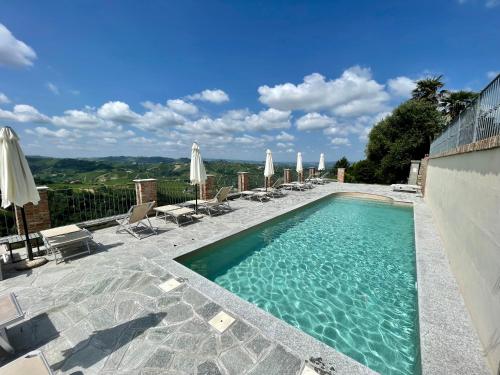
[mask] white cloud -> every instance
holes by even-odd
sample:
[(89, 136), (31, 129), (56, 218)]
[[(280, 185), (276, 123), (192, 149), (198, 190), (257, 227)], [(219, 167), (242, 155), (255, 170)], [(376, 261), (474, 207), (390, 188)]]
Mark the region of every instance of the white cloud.
[(270, 107), (282, 110), (295, 110), (314, 111), (327, 110), (337, 115), (346, 116), (354, 116), (379, 112), (386, 109), (387, 102), (390, 98), (389, 94), (384, 90), (385, 86), (372, 79), (370, 69), (354, 66), (344, 71), (338, 79), (328, 80), (319, 73), (314, 73), (305, 77), (303, 83), (296, 85), (289, 83), (277, 85), (273, 87), (265, 86), (259, 87), (258, 91), (260, 95), (259, 100)]
[(178, 99), (174, 99), (172, 100), (168, 100), (167, 102), (167, 106), (173, 110), (175, 112), (182, 115), (194, 115), (198, 112), (198, 108), (194, 105), (191, 103), (185, 102), (184, 100)]
[(13, 34), (2, 24), (0, 22), (0, 65), (16, 67), (24, 67), (33, 65), (33, 60), (37, 58), (35, 51), (29, 46), (23, 42), (15, 38)]
[(46, 86), (48, 90), (52, 92), (55, 95), (59, 95), (60, 93), (58, 87), (54, 84), (50, 82), (47, 82)]
[(229, 101), (229, 97), (223, 90), (217, 89), (212, 90), (206, 89), (208, 90), (203, 90), (202, 92), (187, 96), (188, 99), (192, 100), (196, 100), (205, 101), (217, 104), (220, 104)]
[(10, 103), (10, 100), (4, 93), (0, 92), (0, 104), (6, 104)]
[(182, 125), (187, 121), (185, 117), (173, 111), (170, 107), (159, 104), (148, 102), (141, 103), (148, 111), (144, 113), (141, 117), (141, 121), (135, 124), (134, 125), (141, 129), (146, 130), (155, 130)]
[(29, 105), (24, 104), (14, 105), (13, 111), (3, 110), (0, 109), (0, 119), (9, 120), (25, 123), (23, 122), (47, 123), (51, 120), (48, 117), (42, 114), (35, 108)]
[(348, 138), (336, 137), (338, 138), (335, 138), (331, 139), (331, 144), (337, 146), (350, 146), (350, 142), (349, 142)]
[(120, 101), (110, 101), (101, 106), (97, 112), (97, 113), (102, 119), (114, 121), (120, 123), (132, 123), (136, 122), (140, 120), (140, 116), (131, 110), (128, 104)]
[(400, 97), (406, 98), (410, 97), (412, 92), (416, 86), (416, 82), (409, 78), (404, 76), (400, 76), (393, 79), (388, 79), (388, 87), (390, 92), (394, 95)]
[(282, 131), (276, 136), (276, 140), (281, 141), (287, 142), (292, 141), (295, 139), (295, 136), (284, 131)]
[(290, 148), (294, 147), (294, 143), (290, 142), (279, 142), (275, 145), (279, 148)]
[(492, 80), (497, 77), (498, 73), (499, 75), (500, 73), (499, 71), (488, 71), (487, 74), (487, 78), (491, 80)]
[(45, 127), (37, 127), (33, 129), (27, 129), (25, 133), (37, 135), (42, 137), (46, 137), (61, 138), (65, 139), (74, 137), (73, 133), (66, 129), (59, 129), (55, 131), (49, 129)]
[(283, 111), (272, 108), (261, 111), (257, 114), (253, 114), (248, 116), (244, 119), (247, 128), (254, 131), (262, 130), (285, 129), (290, 128), (291, 124), (290, 120), (291, 118), (291, 111)]
[(64, 112), (64, 115), (60, 116), (53, 116), (51, 119), (52, 124), (62, 127), (76, 128), (83, 129), (95, 129), (103, 127), (113, 127), (114, 124), (110, 121), (103, 120), (103, 119), (97, 116), (91, 108), (87, 108), (84, 110), (68, 110)]
[(296, 123), (297, 129), (302, 130), (311, 130), (322, 129), (330, 127), (335, 124), (335, 120), (329, 116), (320, 114), (321, 113), (314, 112), (308, 113), (297, 120)]

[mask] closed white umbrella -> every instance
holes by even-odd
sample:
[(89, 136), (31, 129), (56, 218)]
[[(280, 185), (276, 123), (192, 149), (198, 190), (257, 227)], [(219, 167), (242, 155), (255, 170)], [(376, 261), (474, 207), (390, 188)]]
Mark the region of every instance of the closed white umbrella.
[(296, 171), (298, 174), (298, 179), (300, 183), (300, 176), (303, 172), (303, 169), (302, 156), (300, 152), (297, 154), (297, 158)]
[(322, 153), (321, 152), (320, 157), (318, 168), (318, 171), (324, 171), (326, 169), (325, 166), (324, 154)]
[(0, 128), (0, 189), (2, 196), (2, 207), (5, 208), (13, 204), (20, 207), (26, 239), (26, 244), (29, 261), (33, 260), (33, 256), (24, 209), (24, 205), (30, 203), (37, 205), (40, 200), (39, 194), (25, 156), (19, 144), (19, 138), (12, 128), (8, 127)]
[(195, 142), (192, 146), (191, 160), (190, 169), (190, 183), (195, 186), (195, 210), (197, 214), (198, 185), (204, 184), (207, 178), (205, 169), (198, 144)]
[(274, 175), (274, 169), (272, 155), (271, 150), (267, 149), (266, 154), (266, 160), (264, 172), (265, 182), (265, 186), (267, 192), (268, 183), (268, 179)]

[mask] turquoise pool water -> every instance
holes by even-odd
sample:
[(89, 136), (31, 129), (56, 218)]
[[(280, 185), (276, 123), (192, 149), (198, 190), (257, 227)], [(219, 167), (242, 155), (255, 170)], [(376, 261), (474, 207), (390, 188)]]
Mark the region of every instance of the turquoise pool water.
[(413, 208), (345, 197), (334, 197), (325, 200), (251, 230), (237, 237), (177, 259), (181, 263), (239, 296), (382, 374), (420, 374), (419, 355), (418, 316), (413, 216)]

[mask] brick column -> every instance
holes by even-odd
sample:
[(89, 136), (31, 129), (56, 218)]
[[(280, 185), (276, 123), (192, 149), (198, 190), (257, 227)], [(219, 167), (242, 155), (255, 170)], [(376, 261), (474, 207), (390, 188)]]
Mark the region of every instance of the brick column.
[(135, 184), (136, 196), (136, 200), (137, 204), (148, 203), (146, 202), (157, 201), (157, 179), (139, 179), (137, 180), (133, 180)]
[[(28, 227), (29, 233), (32, 233), (51, 228), (51, 223), (48, 199), (48, 187), (44, 186), (37, 188), (40, 196), (40, 200), (37, 206), (30, 203), (24, 206)], [(19, 235), (23, 235), (24, 231), (21, 211), (16, 205), (15, 212), (17, 229)]]
[(418, 178), (417, 179), (417, 184), (421, 186), (422, 195), (426, 195), (425, 194), (426, 176), (429, 158), (427, 154), (421, 161)]
[(249, 190), (249, 176), (248, 172), (238, 172), (238, 192), (246, 191)]
[(213, 175), (207, 175), (207, 179), (205, 183), (205, 184), (199, 186), (199, 194), (200, 198), (206, 200), (210, 199), (214, 197), (214, 190), (213, 192), (215, 185), (215, 176)]
[(298, 181), (300, 182), (304, 182), (304, 173), (303, 171), (299, 173), (298, 174)]
[(284, 183), (288, 183), (292, 182), (292, 180), (291, 169), (284, 169)]
[(314, 177), (316, 172), (316, 171), (315, 167), (310, 167), (309, 170), (309, 178)]
[(344, 183), (345, 169), (346, 168), (338, 168), (337, 171), (337, 178), (338, 182), (343, 183)]

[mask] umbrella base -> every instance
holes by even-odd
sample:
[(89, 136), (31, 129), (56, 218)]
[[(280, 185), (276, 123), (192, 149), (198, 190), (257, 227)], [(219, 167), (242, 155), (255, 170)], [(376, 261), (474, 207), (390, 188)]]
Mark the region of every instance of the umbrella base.
[(23, 259), (25, 260), (20, 261), (15, 264), (15, 269), (19, 271), (31, 269), (36, 268), (43, 265), (47, 263), (48, 261), (47, 259), (42, 257), (43, 258), (37, 258), (33, 260)]

